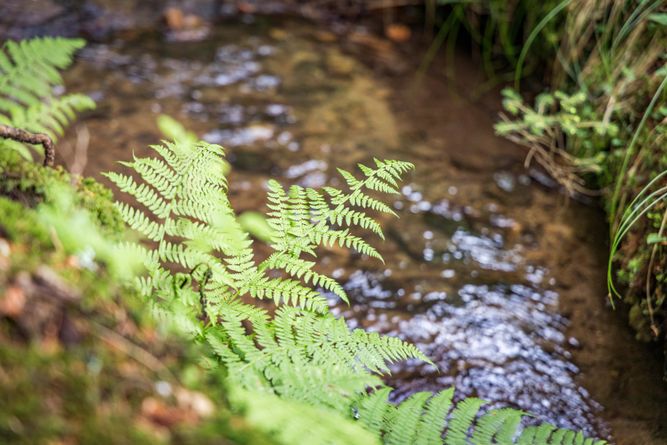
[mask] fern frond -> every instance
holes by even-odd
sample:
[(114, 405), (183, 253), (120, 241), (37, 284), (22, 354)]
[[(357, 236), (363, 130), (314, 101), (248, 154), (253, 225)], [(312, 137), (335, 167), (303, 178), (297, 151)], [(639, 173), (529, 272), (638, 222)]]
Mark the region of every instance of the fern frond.
[(342, 169), (338, 169), (350, 189), (349, 193), (330, 187), (323, 188), (330, 200), (328, 201), (316, 190), (292, 186), (287, 194), (280, 184), (273, 180), (269, 181), (268, 206), (270, 210), (268, 223), (273, 231), (272, 245), (276, 251), (288, 253), (297, 258), (303, 253), (314, 253), (315, 248), (322, 245), (331, 246), (335, 244), (375, 258), (382, 259), (378, 252), (363, 239), (351, 233), (349, 229), (354, 226), (370, 231), (384, 238), (381, 228), (377, 221), (366, 213), (367, 209), (396, 215), (386, 204), (368, 195), (364, 190), (368, 190), (386, 193), (397, 193), (396, 187), (401, 175), (411, 168), (412, 164), (396, 161), (376, 161), (377, 168), (373, 169), (362, 164), (358, 165), (366, 177), (359, 180), (351, 173)]
[[(369, 371), (378, 369), (387, 370), (387, 364), (406, 358), (423, 357), (417, 349), (397, 339), (389, 343), (377, 334), (369, 334), (361, 330), (350, 331), (344, 322), (329, 315), (318, 315), (288, 306), (281, 306), (271, 320), (267, 315), (220, 308), (220, 317), (223, 330), (213, 330), (208, 334), (214, 336), (215, 350), (228, 368), (232, 379), (239, 385), (266, 385), (281, 396), (317, 404), (321, 404), (343, 411), (349, 407), (350, 396), (364, 394), (368, 388), (379, 386), (381, 382), (378, 377)], [(250, 324), (255, 335), (249, 338), (244, 322)]]
[(388, 419), (389, 422), (400, 423), (401, 427), (393, 429), (386, 434), (384, 442), (389, 445), (394, 445), (411, 444), (415, 443), (421, 416), (425, 402), (433, 395), (429, 392), (418, 392), (411, 396), (394, 409)]
[(557, 429), (555, 426), (548, 424), (543, 424), (539, 426), (532, 426), (525, 428), (518, 440), (519, 445), (547, 444), (547, 442), (552, 433)]
[(241, 290), (247, 292), (255, 298), (262, 299), (266, 298), (271, 299), (278, 305), (282, 302), (295, 305), (316, 312), (323, 313), (328, 310), (328, 304), (326, 299), (316, 291), (309, 287), (303, 286), (299, 281), (286, 279), (272, 278), (263, 278), (263, 279), (251, 281)]
[(521, 411), (507, 408), (491, 410), (482, 414), (478, 414), (485, 401), (475, 398), (466, 398), (455, 404), (451, 401), (455, 392), (450, 388), (434, 395), (427, 392), (416, 393), (398, 405), (391, 404), (387, 399), (392, 388), (382, 388), (362, 397), (357, 401), (359, 419), (370, 430), (383, 436), (384, 442), (393, 444), (406, 443), (425, 445), (465, 445), (469, 444), (482, 445), (506, 444), (529, 445), (571, 445), (580, 444), (603, 445), (607, 442), (584, 439), (583, 434), (566, 429), (559, 429), (547, 423), (538, 427), (527, 427), (519, 434), (521, 419), (526, 414)]
[(162, 198), (154, 188), (146, 183), (139, 184), (130, 176), (111, 172), (104, 175), (118, 187), (120, 191), (130, 195), (140, 204), (147, 208), (158, 219), (163, 220), (167, 218), (172, 210), (172, 207), (168, 201)]
[(41, 97), (48, 94), (52, 86), (62, 84), (62, 79), (58, 71), (66, 68), (71, 62), (74, 53), (84, 46), (85, 42), (80, 39), (73, 39), (44, 37), (19, 42), (7, 41), (0, 56), (0, 94), (10, 96), (21, 93), (27, 96), (25, 105), (31, 105), (39, 102)]
[(385, 387), (362, 396), (354, 409), (356, 413), (355, 418), (359, 419), (365, 426), (369, 430), (379, 436), (383, 433), (387, 419), (387, 412), (390, 406), (387, 400), (393, 388)]
[(145, 216), (143, 212), (125, 203), (115, 203), (124, 221), (133, 229), (141, 233), (143, 236), (152, 241), (160, 241), (164, 235), (164, 227)]
[[(76, 113), (94, 108), (95, 104), (89, 97), (79, 94), (74, 94), (57, 97), (53, 91), (55, 86), (62, 86), (63, 80), (59, 72), (71, 64), (74, 53), (84, 45), (84, 40), (44, 37), (17, 42), (7, 41), (0, 50), (0, 123), (38, 133), (45, 133), (54, 141), (63, 134), (64, 128), (74, 120)], [(25, 157), (30, 157), (29, 151), (19, 149), (19, 144), (0, 141), (0, 145), (17, 150)]]
[[(257, 423), (290, 443), (298, 443), (308, 434), (308, 443), (320, 443), (319, 433), (324, 443), (353, 443), (362, 436), (365, 444), (379, 438), (390, 444), (450, 445), (512, 443), (532, 444), (581, 443), (584, 435), (547, 426), (518, 432), (523, 413), (509, 408), (479, 413), (484, 401), (472, 398), (453, 404), (453, 389), (434, 394), (421, 391), (397, 405), (387, 401), (392, 389), (382, 385), (381, 376), (389, 373), (391, 364), (414, 358), (432, 364), (416, 347), (397, 338), (349, 328), (343, 319), (338, 319), (328, 312), (328, 304), (317, 288), (329, 291), (346, 300), (347, 296), (337, 281), (315, 271), (316, 262), (302, 258), (304, 254), (315, 255), (317, 247), (337, 244), (380, 259), (379, 253), (363, 238), (351, 232), (356, 227), (382, 235), (381, 228), (367, 211), (394, 212), (369, 192), (396, 193), (401, 176), (413, 167), (408, 162), (375, 160), (375, 168), (359, 165), (363, 178), (341, 171), (349, 190), (326, 189), (322, 192), (293, 185), (286, 191), (276, 180), (268, 183), (268, 203), (273, 253), (258, 265), (251, 239), (242, 229), (227, 196), (222, 147), (184, 138), (152, 147), (160, 159), (136, 158), (127, 164), (139, 177), (113, 173), (107, 177), (142, 206), (117, 205), (127, 224), (158, 245), (138, 250), (148, 272), (137, 283), (142, 293), (152, 300), (157, 312), (172, 319), (183, 330), (205, 340), (211, 352), (210, 365), (216, 361), (225, 368), (228, 386), (241, 395), (239, 403), (255, 413)], [(333, 431), (327, 425), (310, 428), (303, 423), (313, 413), (324, 413), (340, 423)], [(248, 302), (249, 298), (274, 300), (277, 307), (274, 313)], [(286, 412), (268, 414), (269, 407), (282, 406)], [(303, 418), (298, 423), (290, 416), (296, 413)]]
[[(376, 211), (389, 214), (396, 217), (396, 213), (388, 206), (384, 203), (361, 192), (358, 192), (355, 196), (350, 198), (350, 204), (366, 209), (367, 208)], [(330, 196), (333, 202), (338, 202), (345, 198), (345, 194), (336, 188), (330, 187), (325, 187), (323, 190)]]
[(332, 211), (329, 217), (332, 223), (341, 226), (345, 225), (346, 226), (356, 225), (364, 229), (372, 231), (382, 239), (384, 239), (384, 235), (380, 225), (372, 218), (363, 212), (351, 209), (352, 208), (345, 208), (339, 211)]
[(175, 173), (163, 160), (155, 158), (140, 158), (134, 157), (133, 162), (120, 162), (120, 164), (132, 169), (140, 175), (143, 181), (149, 184), (159, 192), (164, 199), (169, 199), (173, 198), (175, 191), (174, 177)]
[(312, 261), (306, 261), (292, 256), (283, 252), (275, 252), (260, 265), (260, 269), (270, 269), (283, 270), (289, 275), (295, 278), (300, 279), (305, 283), (314, 286), (320, 287), (336, 295), (344, 301), (348, 303), (348, 298), (346, 293), (342, 286), (335, 280), (312, 269), (316, 263)]
[(95, 108), (94, 102), (87, 96), (79, 94), (72, 94), (62, 97), (49, 99), (48, 102), (42, 102), (24, 108), (13, 104), (6, 110), (9, 114), (8, 123), (15, 127), (22, 128), (35, 133), (46, 133), (53, 141), (63, 135), (66, 126), (75, 119), (77, 112)]
[(452, 413), (452, 418), (449, 424), (445, 440), (445, 445), (465, 445), (467, 437), (473, 421), (479, 409), (484, 403), (481, 399), (475, 398), (467, 398), (458, 403)]
[(481, 444), (502, 443), (512, 443), (513, 436), (522, 418), (523, 412), (513, 409), (507, 408), (492, 410), (479, 419), (471, 438), (472, 442)]
[(318, 445), (379, 445), (379, 440), (370, 433), (354, 423), (350, 422), (341, 414), (333, 410), (322, 407), (315, 407), (311, 405), (283, 399), (273, 395), (256, 391), (249, 392), (234, 391), (234, 401), (245, 410), (247, 421), (252, 425), (276, 438), (285, 445), (301, 444)]
[(445, 420), (452, 405), (452, 400), (454, 393), (454, 388), (450, 388), (436, 394), (427, 402), (424, 413), (420, 421), (419, 434), (415, 441), (415, 445), (438, 445), (442, 444), (442, 434), (446, 424)]

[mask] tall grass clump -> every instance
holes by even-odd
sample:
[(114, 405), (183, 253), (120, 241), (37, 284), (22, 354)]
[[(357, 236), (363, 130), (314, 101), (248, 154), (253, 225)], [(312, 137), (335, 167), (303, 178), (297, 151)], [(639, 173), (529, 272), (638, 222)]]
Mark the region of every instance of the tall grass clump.
[(451, 59), (457, 43), (463, 40), (469, 40), (478, 51), (478, 55), (485, 73), (491, 80), (491, 84), (510, 79), (514, 76), (514, 68), (522, 59), (525, 64), (525, 72), (532, 72), (541, 61), (535, 58), (527, 58), (521, 54), (522, 43), (529, 39), (532, 32), (537, 28), (542, 30), (540, 39), (534, 42), (534, 47), (541, 52), (549, 52), (558, 41), (559, 24), (557, 20), (541, 23), (560, 3), (556, 0), (546, 0), (542, 2), (531, 0), (492, 0), (480, 1), (458, 0), (425, 0), (426, 23), (434, 29), (434, 36), (419, 68), (422, 72), (428, 68), (439, 51), (444, 48), (447, 57)]
[[(503, 90), (505, 113), (496, 127), (497, 132), (528, 148), (527, 164), (534, 161), (548, 171), (570, 194), (602, 195), (608, 215), (610, 239), (610, 254), (607, 280), (610, 298), (620, 298), (630, 306), (630, 324), (636, 329), (638, 338), (645, 340), (664, 338), (666, 326), (664, 301), (667, 290), (665, 241), (667, 149), (665, 138), (667, 117), (667, 6), (662, 1), (564, 0), (544, 16), (525, 43), (516, 64), (514, 89)], [(545, 91), (534, 95), (521, 90), (521, 81), (526, 67), (525, 60), (537, 60), (533, 46), (552, 23), (560, 24), (558, 43), (553, 46), (553, 61), (545, 73)]]

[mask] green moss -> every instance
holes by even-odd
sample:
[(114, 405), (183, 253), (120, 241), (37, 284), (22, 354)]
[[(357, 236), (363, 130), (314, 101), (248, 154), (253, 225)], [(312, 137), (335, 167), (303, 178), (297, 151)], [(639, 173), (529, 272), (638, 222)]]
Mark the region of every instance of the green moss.
[(0, 213), (3, 217), (0, 221), (0, 235), (13, 241), (26, 243), (30, 241), (35, 249), (41, 249), (50, 244), (48, 235), (40, 224), (36, 220), (35, 212), (28, 209), (20, 203), (7, 198), (0, 196)]
[[(43, 339), (33, 338), (26, 342), (13, 327), (14, 323), (0, 317), (0, 443), (30, 444), (41, 443), (116, 444), (143, 444), (170, 443), (182, 445), (217, 444), (271, 444), (276, 442), (246, 425), (242, 417), (233, 414), (224, 407), (225, 395), (219, 382), (197, 365), (200, 354), (191, 346), (175, 341), (136, 338), (132, 341), (177, 356), (175, 374), (181, 377), (182, 383), (207, 395), (217, 403), (214, 416), (194, 424), (171, 425), (166, 434), (156, 435), (142, 423), (141, 402), (146, 396), (153, 396), (154, 382), (160, 378), (117, 351), (89, 331), (82, 343), (65, 349), (56, 341), (56, 353), (39, 346)], [(104, 325), (113, 325), (120, 314), (133, 324), (137, 333), (154, 331), (150, 308), (126, 289), (122, 289), (106, 269), (90, 270), (72, 262), (72, 256), (54, 237), (44, 219), (43, 205), (58, 206), (57, 195), (49, 192), (55, 188), (73, 185), (74, 206), (71, 210), (88, 212), (105, 237), (119, 239), (125, 236), (124, 225), (114, 204), (111, 190), (90, 178), (74, 178), (61, 168), (51, 169), (27, 162), (10, 151), (0, 155), (0, 236), (9, 242), (11, 250), (9, 267), (0, 271), (0, 299), (18, 272), (31, 272), (40, 266), (47, 266), (84, 296), (80, 309), (87, 314), (80, 322), (84, 325), (91, 321)], [(71, 316), (81, 318), (82, 314), (74, 312)], [(128, 376), (128, 366), (136, 370)]]
[[(107, 265), (127, 263), (118, 259), (113, 247), (115, 242), (125, 236), (125, 226), (114, 204), (112, 191), (93, 179), (72, 176), (61, 168), (47, 168), (27, 161), (11, 151), (2, 151), (0, 155), (0, 214), (4, 215), (0, 221), (0, 237), (6, 238), (13, 246), (10, 269), (1, 274), (6, 282), (18, 271), (32, 272), (41, 265), (45, 265), (57, 271), (60, 277), (73, 284), (87, 297), (85, 302), (106, 295), (112, 295), (118, 285)], [(95, 249), (94, 260), (96, 264), (90, 263), (90, 253), (86, 252), (85, 246)], [(5, 284), (0, 282), (0, 290)]]
[(113, 203), (113, 196), (112, 191), (91, 178), (73, 177), (59, 166), (55, 168), (46, 168), (42, 166), (25, 160), (13, 152), (6, 151), (0, 154), (0, 195), (21, 203), (26, 207), (31, 208), (44, 201), (48, 190), (56, 185), (60, 184), (74, 187), (77, 204), (86, 209), (93, 215), (106, 235), (118, 238), (124, 232), (124, 225), (119, 213)]
[(107, 400), (99, 400), (97, 395), (104, 394), (105, 399), (110, 400), (117, 389), (113, 387), (103, 387), (96, 375), (80, 356), (81, 351), (47, 353), (34, 346), (15, 344), (5, 339), (0, 344), (0, 366), (3, 372), (0, 376), (0, 443), (33, 444), (78, 439), (77, 444), (149, 444), (157, 442), (137, 428), (133, 419), (134, 414), (129, 406), (114, 404), (101, 405)]
[[(196, 381), (194, 387), (216, 402), (215, 414), (196, 423), (175, 423), (158, 435), (153, 434), (140, 405), (144, 397), (155, 397), (153, 387), (156, 376), (129, 357), (124, 356), (94, 336), (89, 336), (83, 343), (64, 349), (57, 347), (54, 352), (48, 347), (14, 341), (9, 323), (0, 319), (0, 437), (0, 443), (24, 444), (53, 443), (104, 444), (112, 445), (131, 444), (219, 445), (230, 444), (267, 445), (277, 442), (250, 427), (241, 416), (231, 413), (224, 405), (225, 395), (221, 389), (222, 385), (209, 375)], [(191, 350), (177, 360), (184, 369), (195, 364), (191, 360), (197, 351)], [(186, 348), (183, 344), (170, 343), (168, 349)]]

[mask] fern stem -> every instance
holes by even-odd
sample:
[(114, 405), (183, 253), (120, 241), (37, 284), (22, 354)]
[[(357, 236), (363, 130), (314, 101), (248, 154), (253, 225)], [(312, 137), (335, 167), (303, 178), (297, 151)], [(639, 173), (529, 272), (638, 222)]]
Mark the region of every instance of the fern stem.
[(55, 159), (55, 151), (53, 142), (48, 135), (41, 133), (31, 133), (21, 129), (4, 125), (0, 125), (0, 137), (2, 138), (14, 140), (19, 142), (38, 145), (41, 144), (44, 148), (45, 153), (44, 162), (44, 167), (53, 167)]

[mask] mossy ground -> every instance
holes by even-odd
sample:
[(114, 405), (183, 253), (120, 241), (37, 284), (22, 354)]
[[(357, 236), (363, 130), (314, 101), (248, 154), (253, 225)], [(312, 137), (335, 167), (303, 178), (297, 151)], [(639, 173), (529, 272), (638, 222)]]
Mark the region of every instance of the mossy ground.
[(0, 155), (0, 333), (0, 442), (22, 444), (51, 443), (74, 444), (183, 444), (272, 443), (269, 439), (247, 428), (241, 416), (230, 413), (225, 406), (225, 395), (215, 377), (198, 367), (198, 347), (161, 332), (150, 316), (150, 308), (117, 283), (103, 265), (93, 271), (61, 246), (56, 236), (39, 216), (39, 205), (47, 200), (46, 189), (58, 184), (73, 186), (76, 206), (89, 211), (100, 231), (113, 240), (125, 236), (122, 223), (112, 201), (112, 192), (92, 179), (73, 177), (60, 168), (48, 169), (25, 161), (9, 153)]

